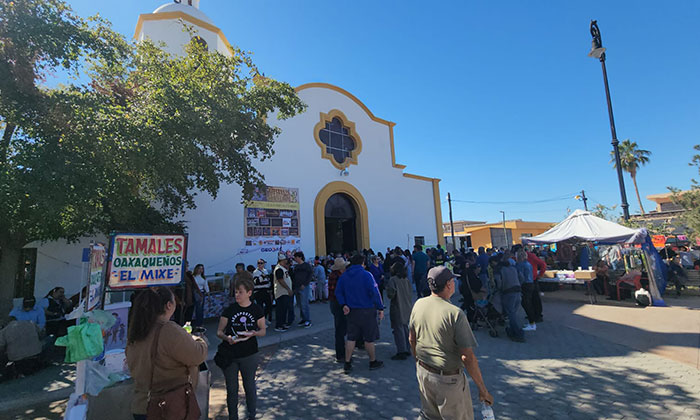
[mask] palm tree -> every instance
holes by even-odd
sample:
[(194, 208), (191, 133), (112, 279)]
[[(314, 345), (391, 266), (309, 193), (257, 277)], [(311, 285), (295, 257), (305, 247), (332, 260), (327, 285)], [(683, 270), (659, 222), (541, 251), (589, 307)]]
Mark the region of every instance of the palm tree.
[[(619, 149), (621, 165), (622, 169), (630, 174), (632, 179), (642, 215), (645, 214), (642, 204), (636, 180), (637, 170), (642, 166), (649, 162), (649, 157), (652, 153), (647, 150), (639, 149), (637, 143), (627, 139), (619, 143)], [(611, 153), (611, 162), (615, 168), (616, 166), (614, 152), (613, 150)]]

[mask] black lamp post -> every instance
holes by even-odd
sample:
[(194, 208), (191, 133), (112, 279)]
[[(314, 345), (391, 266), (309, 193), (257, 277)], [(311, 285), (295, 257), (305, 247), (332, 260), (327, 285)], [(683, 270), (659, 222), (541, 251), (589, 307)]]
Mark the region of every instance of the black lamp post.
[(592, 43), (592, 48), (588, 56), (599, 59), (602, 65), (602, 69), (604, 81), (607, 102), (612, 138), (612, 143), (614, 151), (617, 172), (621, 197), (623, 214), (625, 221), (629, 220), (629, 205), (627, 201), (619, 150), (619, 142), (617, 138), (610, 95), (605, 60), (606, 56), (605, 53), (606, 49), (602, 45), (602, 41), (599, 29), (596, 20), (592, 20), (590, 24), (590, 31), (593, 38)]

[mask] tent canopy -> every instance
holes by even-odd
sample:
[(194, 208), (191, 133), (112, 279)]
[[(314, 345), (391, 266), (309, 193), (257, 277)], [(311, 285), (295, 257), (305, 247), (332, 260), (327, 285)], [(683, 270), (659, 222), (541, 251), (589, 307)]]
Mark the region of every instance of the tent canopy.
[(572, 239), (589, 242), (616, 243), (643, 243), (647, 234), (646, 229), (632, 229), (604, 219), (594, 216), (591, 212), (580, 210), (576, 210), (564, 220), (549, 230), (537, 236), (526, 238), (522, 238), (522, 242), (528, 244), (547, 244), (560, 242)]

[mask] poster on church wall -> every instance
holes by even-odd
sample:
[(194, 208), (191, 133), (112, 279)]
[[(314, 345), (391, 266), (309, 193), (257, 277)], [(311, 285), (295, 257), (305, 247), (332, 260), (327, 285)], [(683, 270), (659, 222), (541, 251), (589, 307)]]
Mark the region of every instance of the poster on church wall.
[(244, 207), (245, 227), (245, 242), (241, 252), (245, 253), (258, 251), (263, 252), (274, 252), (300, 249), (300, 217), (299, 192), (298, 188), (292, 188), (268, 186), (261, 188), (256, 188), (250, 201)]
[(125, 288), (134, 288), (154, 286), (177, 285), (182, 279), (186, 262), (187, 236), (182, 234), (162, 235), (138, 234), (113, 234), (110, 249), (108, 283), (110, 288), (114, 289)]

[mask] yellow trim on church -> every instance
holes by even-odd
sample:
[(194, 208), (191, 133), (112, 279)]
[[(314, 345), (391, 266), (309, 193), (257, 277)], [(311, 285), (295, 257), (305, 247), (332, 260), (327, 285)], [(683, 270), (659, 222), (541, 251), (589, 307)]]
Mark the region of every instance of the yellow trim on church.
[[(335, 109), (328, 112), (328, 114), (321, 112), (320, 115), (320, 121), (314, 126), (314, 139), (321, 149), (322, 153), (322, 158), (330, 160), (331, 162), (337, 169), (342, 170), (352, 164), (357, 165), (358, 157), (362, 150), (362, 142), (360, 137), (356, 130), (356, 126), (355, 123), (349, 120), (342, 111)], [(350, 156), (345, 159), (343, 163), (338, 163), (332, 154), (327, 152), (327, 146), (320, 140), (320, 130), (324, 128), (327, 122), (331, 122), (334, 118), (339, 118), (342, 122), (343, 126), (349, 129), (349, 135), (354, 140), (355, 146), (354, 150), (351, 151)]]
[(316, 255), (322, 256), (327, 254), (326, 246), (325, 227), (325, 207), (328, 200), (333, 194), (340, 193), (348, 195), (351, 199), (355, 208), (356, 216), (357, 246), (361, 249), (370, 249), (370, 238), (368, 218), (368, 211), (366, 203), (361, 193), (351, 184), (341, 181), (334, 181), (323, 187), (317, 194), (314, 205), (314, 221), (315, 243)]
[[(335, 91), (347, 97), (353, 101), (364, 110), (371, 120), (386, 125), (389, 129), (389, 134), (391, 155), (392, 167), (403, 170), (407, 167), (401, 164), (397, 164), (395, 160), (395, 153), (393, 128), (396, 123), (376, 117), (365, 104), (347, 90), (331, 84), (319, 82), (314, 82), (301, 85), (295, 88), (296, 92), (312, 88), (323, 88)], [(403, 173), (404, 177), (431, 182), (433, 190), (434, 207), (436, 226), (437, 239), (440, 244), (444, 246), (445, 242), (443, 235), (442, 218), (439, 185), (440, 179), (422, 176), (409, 173)], [(316, 222), (316, 247), (318, 255), (325, 255), (325, 220), (322, 213), (325, 209), (325, 200), (321, 212), (321, 216), (323, 229), (319, 233), (318, 228), (319, 221), (316, 206), (318, 206), (318, 198), (315, 206)], [(314, 137), (319, 145), (323, 144), (318, 137), (318, 133), (319, 122), (314, 129)], [(358, 244), (363, 243), (363, 248), (369, 248), (369, 241), (367, 237), (366, 246), (364, 241), (358, 241)], [(344, 169), (347, 165), (343, 167), (339, 166), (331, 156), (330, 159), (338, 169)], [(320, 248), (324, 252), (319, 253)], [(345, 122), (348, 119), (342, 118)]]
[(323, 88), (335, 91), (347, 97), (353, 101), (364, 110), (371, 120), (386, 125), (389, 129), (392, 166), (399, 169), (403, 169), (407, 166), (401, 164), (397, 164), (395, 158), (394, 138), (393, 127), (397, 124), (395, 123), (375, 116), (364, 103), (351, 93), (342, 88), (331, 84), (319, 82), (314, 82), (301, 85), (295, 88), (295, 92), (311, 88)]
[(135, 28), (134, 37), (136, 39), (142, 30), (143, 24), (146, 21), (173, 20), (179, 19), (208, 30), (217, 34), (221, 40), (233, 55), (233, 48), (220, 28), (210, 23), (201, 20), (195, 17), (181, 11), (175, 11), (173, 12), (165, 12), (145, 14), (140, 14)]

